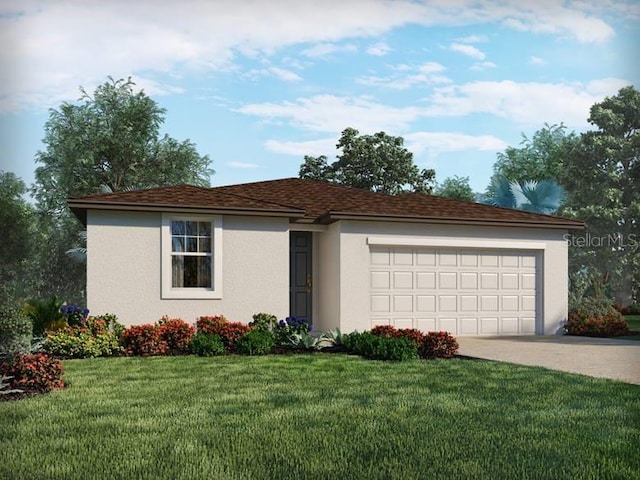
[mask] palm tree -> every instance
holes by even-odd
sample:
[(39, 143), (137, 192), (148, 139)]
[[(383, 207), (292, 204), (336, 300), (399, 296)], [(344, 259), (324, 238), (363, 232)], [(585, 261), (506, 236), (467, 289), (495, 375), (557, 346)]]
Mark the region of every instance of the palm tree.
[(492, 177), (484, 203), (502, 207), (524, 210), (531, 212), (545, 214), (552, 214), (557, 211), (561, 204), (564, 197), (564, 191), (562, 187), (554, 181), (548, 180), (515, 182), (510, 180), (503, 176)]

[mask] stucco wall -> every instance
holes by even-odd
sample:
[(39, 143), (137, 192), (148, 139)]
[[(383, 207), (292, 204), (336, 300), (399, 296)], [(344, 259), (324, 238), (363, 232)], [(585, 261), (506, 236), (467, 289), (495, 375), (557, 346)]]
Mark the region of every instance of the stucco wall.
[(341, 259), (339, 279), (340, 289), (339, 308), (340, 328), (345, 332), (370, 329), (368, 314), (369, 310), (369, 247), (366, 239), (371, 236), (399, 237), (414, 238), (418, 237), (440, 241), (443, 247), (448, 247), (450, 238), (484, 242), (489, 241), (512, 242), (514, 250), (518, 248), (518, 241), (533, 241), (545, 244), (540, 253), (542, 261), (540, 276), (541, 288), (540, 311), (543, 334), (561, 333), (562, 322), (566, 319), (568, 286), (567, 277), (567, 246), (563, 238), (564, 230), (529, 228), (474, 227), (453, 225), (433, 225), (394, 223), (383, 224), (370, 222), (343, 221), (333, 225), (340, 230), (339, 254)]
[(88, 307), (93, 314), (110, 312), (116, 314), (121, 322), (127, 325), (154, 322), (164, 315), (181, 318), (192, 323), (198, 316), (222, 314), (231, 320), (249, 322), (255, 312), (269, 312), (283, 319), (289, 311), (289, 248), (287, 219), (231, 216), (223, 216), (223, 298), (219, 300), (161, 299), (161, 213), (88, 211), (88, 238), (87, 293)]
[(339, 327), (340, 317), (339, 303), (340, 299), (340, 232), (338, 223), (330, 224), (327, 231), (314, 233), (314, 281), (315, 285), (314, 292), (314, 331), (327, 331)]

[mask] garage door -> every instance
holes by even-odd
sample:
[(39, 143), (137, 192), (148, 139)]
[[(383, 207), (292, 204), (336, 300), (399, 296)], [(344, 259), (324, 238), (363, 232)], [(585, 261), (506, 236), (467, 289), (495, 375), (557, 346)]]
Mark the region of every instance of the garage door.
[(535, 334), (539, 295), (537, 277), (538, 254), (534, 251), (488, 250), (432, 248), (409, 248), (370, 246), (370, 315), (371, 325), (390, 324), (400, 328), (417, 328), (423, 331), (434, 331), (445, 330), (457, 335), (508, 335)]

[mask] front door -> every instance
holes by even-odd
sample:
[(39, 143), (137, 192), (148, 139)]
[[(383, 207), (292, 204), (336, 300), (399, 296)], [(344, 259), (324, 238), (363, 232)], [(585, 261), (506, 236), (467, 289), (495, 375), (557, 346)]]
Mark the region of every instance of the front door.
[(305, 318), (311, 326), (312, 318), (312, 232), (296, 232), (294, 231), (290, 233), (290, 316), (301, 318)]

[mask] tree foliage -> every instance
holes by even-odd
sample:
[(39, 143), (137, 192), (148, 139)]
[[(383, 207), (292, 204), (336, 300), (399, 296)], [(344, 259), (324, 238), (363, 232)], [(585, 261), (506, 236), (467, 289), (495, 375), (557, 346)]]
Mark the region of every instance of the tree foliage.
[(566, 151), (560, 180), (569, 193), (562, 214), (585, 220), (587, 226), (584, 245), (570, 249), (570, 260), (574, 271), (594, 270), (604, 279), (610, 278), (616, 300), (624, 304), (629, 303), (633, 294), (638, 295), (640, 280), (640, 92), (631, 86), (620, 89), (617, 95), (607, 98), (591, 107), (589, 121), (596, 129), (581, 134), (579, 147)]
[(191, 140), (179, 141), (166, 135), (160, 136), (160, 128), (164, 121), (165, 110), (142, 91), (134, 91), (135, 84), (129, 79), (114, 80), (110, 76), (108, 81), (97, 87), (91, 95), (81, 87), (81, 97), (77, 103), (63, 102), (59, 108), (50, 110), (49, 118), (45, 125), (43, 141), (45, 148), (37, 153), (36, 181), (32, 189), (38, 208), (38, 252), (31, 276), (34, 282), (33, 295), (39, 297), (55, 295), (62, 299), (80, 304), (84, 303), (83, 291), (86, 283), (86, 269), (84, 264), (71, 260), (67, 253), (79, 244), (82, 226), (69, 211), (66, 203), (68, 198), (110, 191), (114, 192), (138, 187), (189, 184), (208, 186), (211, 173), (209, 156), (200, 156)]
[(429, 168), (421, 170), (413, 163), (413, 154), (405, 148), (403, 138), (388, 135), (382, 131), (372, 135), (360, 135), (357, 129), (345, 128), (335, 148), (342, 149), (335, 162), (328, 164), (326, 156), (314, 157), (306, 155), (299, 171), (299, 177), (324, 181), (390, 194), (396, 194), (406, 191), (428, 193), (432, 191), (435, 172)]
[(461, 177), (457, 176), (447, 177), (442, 183), (437, 185), (435, 189), (434, 194), (439, 196), (466, 201), (474, 202), (476, 198), (475, 194), (469, 183), (469, 177)]
[(531, 212), (545, 214), (553, 214), (559, 209), (566, 193), (558, 183), (550, 180), (530, 181), (510, 181), (506, 176), (493, 176), (491, 179), (490, 189), (488, 188), (489, 193), (485, 195), (484, 202), (490, 204), (506, 208), (518, 209)]
[(186, 183), (205, 186), (209, 184), (209, 175), (213, 172), (209, 169), (210, 159), (197, 153), (195, 145), (189, 140), (180, 142), (166, 135), (160, 137), (159, 130), (164, 120), (165, 109), (160, 107), (142, 91), (134, 91), (135, 84), (129, 79), (114, 80), (110, 76), (108, 81), (96, 88), (92, 96), (81, 87), (81, 97), (78, 104), (65, 102), (57, 109), (52, 109), (45, 127), (44, 144), (46, 149), (37, 153), (36, 160), (40, 165), (35, 171), (36, 182), (35, 195), (40, 209), (55, 214), (65, 212), (67, 198), (100, 192), (101, 186), (105, 186), (114, 192), (129, 187), (143, 185), (168, 185)]
[(29, 262), (36, 246), (34, 240), (36, 232), (35, 227), (36, 214), (34, 209), (25, 199), (26, 187), (23, 181), (12, 172), (0, 171), (0, 236), (1, 240), (0, 255), (0, 303), (7, 301), (11, 298), (22, 295), (26, 286), (25, 281), (29, 267)]

